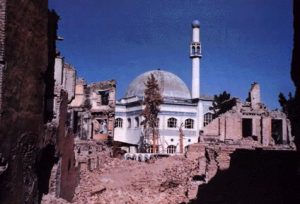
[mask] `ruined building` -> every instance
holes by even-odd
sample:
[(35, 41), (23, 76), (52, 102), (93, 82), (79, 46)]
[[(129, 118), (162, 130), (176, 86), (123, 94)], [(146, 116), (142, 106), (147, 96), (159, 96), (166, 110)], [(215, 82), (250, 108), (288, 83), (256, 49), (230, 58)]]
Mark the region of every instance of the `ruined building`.
[(114, 131), (115, 98), (115, 92), (116, 84), (114, 80), (104, 81), (88, 84), (82, 79), (76, 79), (75, 96), (74, 98), (68, 107), (70, 128), (75, 139), (75, 147), (74, 147), (76, 163), (75, 167), (78, 169), (78, 173), (82, 173), (82, 170), (90, 170), (99, 169), (104, 162), (103, 159), (106, 154), (110, 155), (110, 151), (105, 144), (112, 144)]
[(55, 146), (55, 152), (54, 157), (56, 161), (51, 171), (47, 178), (50, 182), (47, 187), (50, 189), (44, 193), (51, 193), (58, 197), (61, 197), (69, 201), (73, 198), (74, 191), (78, 181), (78, 170), (75, 165), (74, 142), (74, 135), (69, 123), (68, 112), (68, 104), (71, 102), (75, 95), (75, 90), (76, 70), (69, 64), (65, 63), (64, 58), (58, 55), (55, 59), (54, 74), (54, 78), (53, 109), (53, 117), (52, 121), (47, 123), (47, 131), (45, 137), (50, 139), (50, 143)]
[(75, 94), (74, 100), (70, 103), (69, 107), (69, 111), (71, 115), (71, 122), (73, 126), (74, 134), (83, 140), (89, 139), (93, 139), (99, 141), (112, 141), (113, 137), (114, 125), (115, 99), (115, 90), (116, 84), (114, 80), (105, 81), (94, 83), (88, 84), (82, 79), (78, 79), (76, 83)]
[(220, 141), (244, 145), (263, 146), (286, 145), (293, 145), (293, 137), (291, 133), (291, 127), (290, 122), (287, 117), (283, 112), (277, 110), (271, 111), (261, 102), (260, 91), (260, 87), (258, 83), (252, 83), (249, 95), (250, 101), (242, 103), (242, 102), (238, 100), (236, 105), (230, 110), (216, 118), (213, 121), (203, 128), (203, 132), (200, 139), (203, 141)]

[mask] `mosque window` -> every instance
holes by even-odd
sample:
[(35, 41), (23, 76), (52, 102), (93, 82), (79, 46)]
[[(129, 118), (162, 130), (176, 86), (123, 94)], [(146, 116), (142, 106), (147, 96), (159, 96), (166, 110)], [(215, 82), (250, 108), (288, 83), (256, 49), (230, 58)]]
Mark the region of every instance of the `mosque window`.
[(169, 118), (168, 120), (168, 124), (167, 124), (169, 128), (176, 128), (177, 124), (177, 119), (175, 118)]
[(139, 127), (139, 117), (135, 117), (135, 128)]
[(176, 146), (172, 145), (169, 145), (167, 148), (167, 153), (172, 154), (176, 153)]
[(172, 138), (169, 140), (172, 142), (175, 140)]
[(127, 118), (128, 126), (126, 127), (131, 128), (131, 118)]
[(115, 121), (115, 127), (120, 127), (121, 128), (123, 124), (123, 119), (121, 118), (117, 118)]
[(192, 119), (186, 119), (185, 122), (185, 128), (188, 129), (193, 129), (194, 127), (194, 120)]
[(211, 113), (208, 113), (204, 114), (204, 126), (205, 126), (211, 122), (213, 118), (213, 114)]

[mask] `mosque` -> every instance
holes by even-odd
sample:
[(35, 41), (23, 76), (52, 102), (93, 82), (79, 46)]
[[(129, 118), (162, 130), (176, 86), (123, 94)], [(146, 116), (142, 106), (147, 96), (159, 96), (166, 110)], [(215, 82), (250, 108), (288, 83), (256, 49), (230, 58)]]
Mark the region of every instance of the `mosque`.
[(182, 148), (185, 148), (189, 145), (198, 142), (200, 132), (212, 119), (212, 112), (208, 109), (212, 105), (213, 97), (205, 97), (200, 94), (200, 62), (201, 58), (200, 23), (197, 19), (192, 22), (192, 39), (190, 45), (190, 56), (192, 63), (192, 88), (191, 92), (182, 79), (174, 74), (163, 70), (154, 70), (146, 72), (136, 77), (129, 85), (126, 93), (124, 97), (116, 102), (115, 118), (114, 141), (120, 143), (127, 152), (136, 152), (140, 150), (142, 144), (148, 144), (150, 148), (147, 151), (151, 152), (152, 139), (143, 137), (143, 128), (140, 123), (143, 119), (141, 115), (143, 107), (142, 103), (144, 95), (145, 83), (152, 73), (158, 81), (162, 97), (164, 102), (160, 105), (160, 111), (158, 115), (158, 122), (157, 127), (159, 132), (158, 139), (158, 148), (160, 153), (166, 153), (170, 154), (182, 152)]

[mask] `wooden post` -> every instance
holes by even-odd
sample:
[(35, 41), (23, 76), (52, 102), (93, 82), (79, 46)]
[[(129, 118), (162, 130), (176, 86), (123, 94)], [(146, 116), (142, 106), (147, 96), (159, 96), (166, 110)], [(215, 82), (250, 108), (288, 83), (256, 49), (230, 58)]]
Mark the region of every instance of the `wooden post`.
[(183, 124), (182, 122), (179, 129), (179, 139), (180, 149), (180, 153), (183, 153), (183, 136), (184, 136), (182, 128)]

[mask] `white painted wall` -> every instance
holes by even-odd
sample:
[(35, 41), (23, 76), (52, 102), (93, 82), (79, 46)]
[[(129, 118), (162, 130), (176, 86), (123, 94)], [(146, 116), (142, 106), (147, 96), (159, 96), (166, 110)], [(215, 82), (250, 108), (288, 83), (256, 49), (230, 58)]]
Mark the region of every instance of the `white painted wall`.
[(63, 83), (63, 58), (61, 57), (57, 57), (56, 56), (55, 61), (54, 76), (56, 86), (57, 85), (62, 85)]
[(194, 27), (193, 30), (192, 38), (193, 42), (200, 42), (200, 28), (196, 27)]

